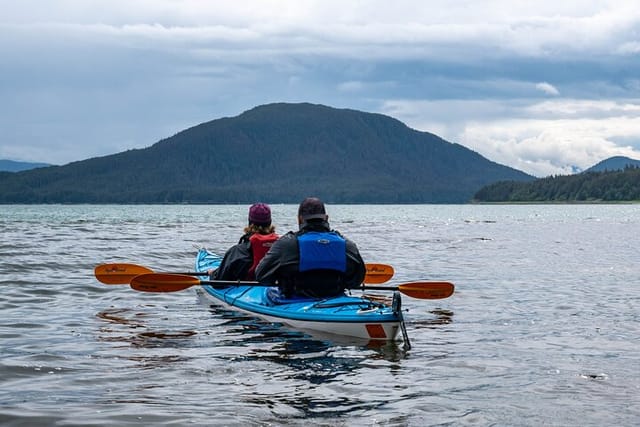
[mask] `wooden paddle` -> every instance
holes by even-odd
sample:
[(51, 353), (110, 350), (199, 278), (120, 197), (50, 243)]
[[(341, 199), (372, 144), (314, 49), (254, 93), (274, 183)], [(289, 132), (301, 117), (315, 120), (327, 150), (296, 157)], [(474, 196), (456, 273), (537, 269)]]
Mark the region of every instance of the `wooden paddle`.
[(417, 281), (400, 284), (396, 287), (374, 286), (367, 286), (363, 285), (358, 288), (367, 291), (372, 290), (395, 291), (397, 290), (405, 295), (418, 299), (442, 299), (447, 298), (453, 294), (455, 289), (454, 285), (450, 282), (438, 281)]
[(365, 263), (366, 271), (365, 277), (364, 279), (364, 283), (369, 284), (378, 284), (385, 283), (393, 277), (394, 273), (394, 269), (391, 265), (376, 263)]
[[(115, 285), (122, 284), (129, 284), (133, 278), (139, 275), (154, 273), (154, 271), (146, 267), (140, 265), (125, 263), (113, 263), (111, 264), (104, 264), (96, 266), (94, 270), (95, 277), (101, 282), (105, 284)], [(167, 273), (170, 274), (176, 274), (196, 276), (207, 276), (207, 272), (183, 272), (181, 273)]]
[[(134, 264), (122, 263), (114, 263), (110, 264), (104, 264), (96, 266), (94, 270), (95, 277), (101, 282), (105, 284), (115, 285), (120, 284), (129, 284), (137, 275), (154, 273), (154, 271), (146, 267)], [(391, 279), (394, 274), (394, 270), (391, 265), (372, 263), (366, 264), (366, 273), (364, 283), (371, 284), (377, 284), (384, 283)], [(207, 276), (207, 272), (182, 272), (180, 273), (165, 273), (168, 274), (174, 274), (196, 276)]]
[[(273, 286), (271, 285), (253, 281), (233, 281), (201, 280), (187, 275), (169, 274), (158, 274), (150, 273), (136, 276), (131, 282), (131, 287), (137, 291), (148, 292), (174, 292), (186, 289), (190, 287), (200, 285), (223, 286), (235, 285), (256, 286)], [(446, 298), (452, 295), (454, 291), (454, 284), (447, 282), (411, 282), (398, 285), (395, 287), (373, 286), (362, 286), (356, 289), (371, 290), (398, 291), (410, 297), (421, 299), (439, 299)]]

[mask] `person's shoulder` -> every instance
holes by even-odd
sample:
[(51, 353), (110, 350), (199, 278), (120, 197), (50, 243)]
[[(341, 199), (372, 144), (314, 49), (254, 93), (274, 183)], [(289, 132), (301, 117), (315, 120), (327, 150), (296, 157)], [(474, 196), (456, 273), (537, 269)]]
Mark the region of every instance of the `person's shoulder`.
[(345, 241), (350, 242), (350, 239), (348, 238), (343, 234), (340, 231), (333, 229), (332, 228), (331, 232), (337, 235), (345, 240)]
[(288, 232), (284, 234), (279, 237), (278, 241), (284, 241), (295, 240), (297, 237), (298, 233), (294, 231), (288, 231)]
[(332, 230), (332, 232), (336, 234), (346, 241), (345, 242), (348, 247), (352, 247), (357, 248), (357, 247), (356, 243), (348, 238), (338, 231), (336, 230)]
[(296, 241), (297, 235), (297, 233), (293, 231), (290, 231), (280, 236), (279, 237), (274, 243), (274, 245), (286, 245)]
[(245, 244), (250, 242), (250, 239), (253, 234), (254, 233), (246, 233), (240, 237), (238, 244)]
[(250, 240), (242, 240), (242, 238), (239, 242), (228, 249), (227, 253), (233, 254), (236, 253), (246, 253), (251, 248), (251, 244)]

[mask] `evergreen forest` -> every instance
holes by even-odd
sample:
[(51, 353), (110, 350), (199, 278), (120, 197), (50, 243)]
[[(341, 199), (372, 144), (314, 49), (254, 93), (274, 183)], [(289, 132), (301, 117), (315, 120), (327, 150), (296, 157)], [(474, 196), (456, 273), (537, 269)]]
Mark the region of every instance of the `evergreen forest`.
[(477, 192), (473, 198), (473, 202), (617, 202), (640, 201), (640, 167), (634, 166), (628, 166), (621, 170), (607, 170), (600, 172), (585, 172), (581, 174), (552, 176), (529, 182), (502, 181), (487, 185)]

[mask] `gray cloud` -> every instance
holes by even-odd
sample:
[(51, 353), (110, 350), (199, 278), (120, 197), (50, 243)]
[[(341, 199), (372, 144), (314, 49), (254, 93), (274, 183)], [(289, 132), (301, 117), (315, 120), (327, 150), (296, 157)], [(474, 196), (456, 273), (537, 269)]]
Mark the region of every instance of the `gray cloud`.
[[(374, 2), (363, 4), (332, 1), (259, 1), (247, 3), (153, 0), (80, 2), (75, 0), (46, 2), (5, 2), (0, 20), (0, 54), (2, 58), (0, 86), (0, 125), (5, 131), (0, 141), (0, 158), (62, 163), (149, 145), (189, 126), (219, 117), (236, 115), (256, 105), (279, 101), (305, 101), (390, 114), (412, 126), (469, 146), (489, 158), (537, 174), (563, 172), (571, 165), (587, 167), (607, 156), (624, 153), (638, 157), (640, 130), (634, 123), (640, 98), (638, 41), (634, 36), (640, 29), (640, 13), (633, 1), (520, 2)], [(575, 137), (559, 131), (563, 127), (576, 132)]]

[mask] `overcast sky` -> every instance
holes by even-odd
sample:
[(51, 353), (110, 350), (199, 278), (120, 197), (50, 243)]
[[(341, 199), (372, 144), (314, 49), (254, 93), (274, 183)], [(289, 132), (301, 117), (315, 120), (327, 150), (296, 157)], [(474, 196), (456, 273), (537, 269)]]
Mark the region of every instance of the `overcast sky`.
[(636, 1), (506, 0), (484, 1), (368, 1), (292, 0), (288, 1), (138, 0), (0, 0), (0, 158), (60, 164), (147, 146), (184, 129), (217, 118), (235, 116), (255, 106), (275, 102), (308, 102), (386, 114), (416, 129), (434, 133), (449, 141), (460, 143), (491, 160), (539, 176), (572, 172), (571, 166), (586, 168), (615, 154), (640, 159), (640, 7)]

